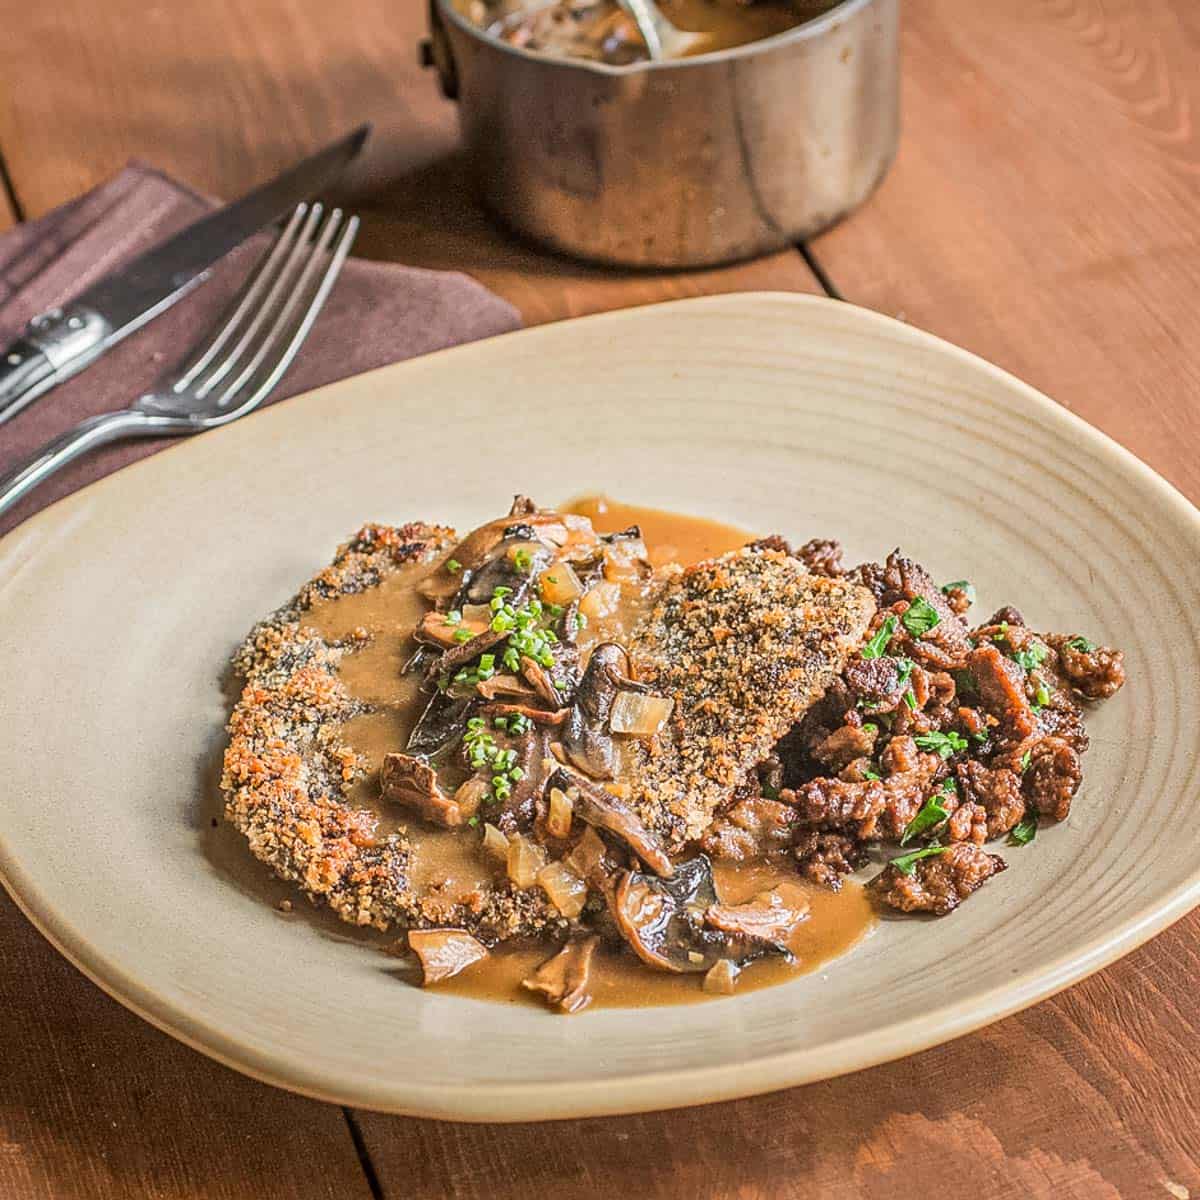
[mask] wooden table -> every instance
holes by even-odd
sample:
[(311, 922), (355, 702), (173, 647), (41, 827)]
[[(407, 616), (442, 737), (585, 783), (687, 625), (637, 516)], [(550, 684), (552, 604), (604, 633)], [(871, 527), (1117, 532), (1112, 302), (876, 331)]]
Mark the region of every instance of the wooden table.
[[(1186, 0), (909, 0), (905, 19), (904, 146), (889, 180), (862, 211), (812, 244), (746, 265), (679, 275), (631, 275), (590, 269), (531, 251), (494, 230), (470, 201), (455, 148), (454, 113), (415, 62), (423, 9), (418, 0), (207, 0), (203, 3), (0, 0), (0, 223), (41, 214), (139, 156), (215, 194), (232, 195), (364, 116), (377, 122), (373, 144), (346, 187), (365, 216), (364, 254), (469, 271), (518, 305), (529, 323), (691, 294), (766, 288), (829, 293), (900, 316), (1006, 366), (1106, 430), (1200, 502), (1200, 2)], [(1118, 964), (1036, 1008), (936, 1050), (843, 1079), (726, 1105), (618, 1119), (509, 1127), (474, 1127), (341, 1110), (259, 1085), (209, 1061), (140, 1022), (66, 966), (4, 899), (0, 906), (0, 1190), (2, 1198), (279, 1197), (684, 1197), (1200, 1197), (1200, 915), (1194, 914)]]

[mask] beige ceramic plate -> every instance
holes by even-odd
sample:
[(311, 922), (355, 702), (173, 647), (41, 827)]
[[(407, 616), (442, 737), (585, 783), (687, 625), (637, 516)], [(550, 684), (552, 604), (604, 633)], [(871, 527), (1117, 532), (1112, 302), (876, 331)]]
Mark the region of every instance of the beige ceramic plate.
[[(1001, 371), (905, 325), (841, 303), (764, 294), (690, 301), (559, 324), (431, 356), (335, 385), (159, 455), (51, 508), (0, 543), (3, 814), (0, 871), (22, 908), (71, 960), (126, 1005), (193, 1046), (251, 1075), (327, 1099), (412, 1114), (482, 1120), (549, 1118), (702, 1103), (848, 1072), (951, 1038), (1057, 991), (1141, 943), (1200, 900), (1196, 848), (1200, 578), (1200, 516), (1176, 491), (1099, 433)], [(555, 1017), (537, 1010), (424, 994), (395, 981), (387, 962), (319, 920), (272, 910), (279, 894), (231, 833), (212, 830), (228, 654), (254, 620), (288, 597), (361, 521), (430, 518), (466, 527), (501, 510), (516, 489), (551, 503), (594, 488), (649, 505), (692, 511), (763, 531), (843, 537), (853, 561), (902, 545), (941, 577), (975, 580), (983, 613), (1013, 601), (1037, 627), (1081, 631), (1127, 649), (1130, 685), (1094, 715), (1086, 782), (1069, 822), (1006, 854), (1012, 868), (945, 921), (887, 921), (850, 956), (785, 986), (702, 1006)]]

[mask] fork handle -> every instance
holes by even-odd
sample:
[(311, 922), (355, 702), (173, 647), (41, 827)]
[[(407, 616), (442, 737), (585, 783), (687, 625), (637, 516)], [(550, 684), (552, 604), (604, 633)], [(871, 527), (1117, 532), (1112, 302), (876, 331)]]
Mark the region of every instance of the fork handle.
[(105, 444), (128, 436), (160, 432), (152, 427), (154, 422), (143, 414), (129, 409), (93, 416), (46, 444), (23, 464), (0, 477), (0, 514), (4, 513), (33, 489), (74, 459)]

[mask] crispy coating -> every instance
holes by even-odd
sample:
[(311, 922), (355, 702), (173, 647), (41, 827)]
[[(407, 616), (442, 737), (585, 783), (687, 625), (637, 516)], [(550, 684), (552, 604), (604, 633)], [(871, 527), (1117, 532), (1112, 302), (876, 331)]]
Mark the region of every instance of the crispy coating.
[(349, 786), (362, 776), (363, 766), (340, 738), (342, 724), (364, 710), (341, 685), (336, 670), (348, 647), (327, 643), (300, 620), (315, 601), (373, 588), (405, 564), (429, 561), (455, 543), (451, 529), (417, 523), (398, 527), (367, 525), (339, 549), (333, 563), (304, 585), (294, 599), (254, 629), (235, 656), (234, 668), (246, 683), (227, 727), (230, 736), (221, 783), (227, 817), (246, 837), (252, 853), (284, 879), (297, 883), (315, 903), (325, 902), (346, 922), (377, 928), (459, 926), (489, 941), (566, 926), (539, 889), (518, 890), (504, 882), (455, 902), (431, 889), (420, 894), (408, 884), (411, 845), (402, 832), (376, 839), (374, 814), (354, 808), (344, 800)]
[(776, 550), (746, 548), (669, 575), (648, 617), (635, 629), (629, 647), (634, 676), (676, 702), (668, 727), (652, 742), (631, 746), (632, 802), (646, 826), (659, 834), (673, 851), (704, 833), (717, 809), (771, 753), (775, 744), (825, 691), (861, 643), (875, 607), (869, 592), (849, 582), (810, 575), (798, 561)]

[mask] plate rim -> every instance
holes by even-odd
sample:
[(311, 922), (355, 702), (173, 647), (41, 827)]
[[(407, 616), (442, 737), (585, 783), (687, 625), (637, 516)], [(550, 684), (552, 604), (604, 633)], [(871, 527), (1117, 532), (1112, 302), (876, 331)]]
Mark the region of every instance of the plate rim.
[[(386, 1113), (469, 1122), (505, 1123), (616, 1115), (716, 1103), (836, 1077), (909, 1056), (965, 1035), (1029, 1007), (1102, 970), (1174, 924), (1200, 902), (1200, 864), (1162, 899), (1140, 906), (1111, 931), (1063, 953), (1036, 974), (936, 1008), (919, 1018), (823, 1044), (716, 1065), (622, 1075), (619, 1079), (474, 1085), (418, 1085), (361, 1077), (348, 1084), (248, 1043), (236, 1042), (156, 993), (73, 934), (69, 918), (49, 905), (9, 851), (0, 830), (0, 882), (25, 917), (52, 946), (91, 982), (151, 1025), (220, 1063), (258, 1080), (321, 1101)], [(582, 316), (504, 334), (395, 363), (300, 394), (304, 397), (344, 387), (348, 382), (440, 356), (478, 354), (498, 340), (535, 337), (582, 323), (618, 323), (666, 310), (724, 307), (747, 310), (765, 302), (804, 308), (833, 306), (869, 330), (903, 330), (915, 347), (948, 356), (1014, 390), (1065, 433), (1083, 439), (1092, 455), (1130, 471), (1188, 526), (1200, 546), (1200, 512), (1182, 492), (1131, 451), (1069, 409), (1002, 368), (965, 349), (903, 321), (848, 302), (802, 293), (763, 291), (688, 298)], [(164, 455), (193, 452), (200, 439), (185, 439), (115, 472), (46, 507), (0, 539), (2, 549), (55, 524), (77, 505), (94, 503), (114, 481)]]

